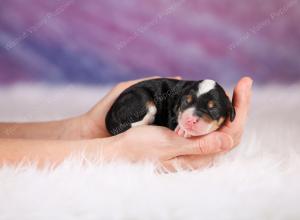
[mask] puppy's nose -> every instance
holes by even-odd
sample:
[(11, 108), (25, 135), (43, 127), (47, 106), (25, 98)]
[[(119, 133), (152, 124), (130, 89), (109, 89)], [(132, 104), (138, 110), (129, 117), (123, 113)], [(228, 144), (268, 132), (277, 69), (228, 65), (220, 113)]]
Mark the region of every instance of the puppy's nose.
[(189, 117), (188, 119), (187, 117), (186, 124), (191, 126), (192, 125), (196, 124), (199, 120), (197, 117)]

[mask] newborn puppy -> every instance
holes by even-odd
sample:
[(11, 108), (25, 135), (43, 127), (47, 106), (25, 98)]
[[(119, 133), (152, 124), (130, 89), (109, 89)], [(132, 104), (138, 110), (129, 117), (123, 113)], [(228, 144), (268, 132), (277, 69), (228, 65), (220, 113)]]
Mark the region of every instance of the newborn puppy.
[(162, 78), (144, 81), (134, 85), (123, 91), (114, 103), (108, 112), (106, 118), (106, 126), (111, 135), (116, 135), (129, 129), (129, 128), (141, 125), (150, 125), (150, 124), (167, 127), (175, 131), (179, 136), (187, 137), (204, 135), (216, 130), (221, 126), (228, 116), (232, 122), (235, 117), (235, 110), (231, 102), (222, 87), (213, 80), (189, 81)]

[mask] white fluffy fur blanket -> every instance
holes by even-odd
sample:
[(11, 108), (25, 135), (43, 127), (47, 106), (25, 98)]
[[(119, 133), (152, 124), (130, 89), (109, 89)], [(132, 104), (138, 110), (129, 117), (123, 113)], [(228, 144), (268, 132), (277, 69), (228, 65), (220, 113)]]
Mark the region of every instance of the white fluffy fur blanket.
[[(77, 160), (69, 160), (65, 162), (55, 170), (37, 170), (34, 166), (22, 167), (4, 167), (0, 169), (0, 219), (6, 220), (13, 219), (65, 219), (179, 219), (300, 219), (300, 210), (299, 206), (300, 196), (300, 110), (300, 85), (296, 86), (284, 87), (274, 86), (266, 88), (256, 88), (253, 98), (253, 103), (250, 116), (244, 138), (241, 145), (223, 158), (213, 167), (202, 171), (183, 172), (159, 175), (154, 172), (151, 164), (142, 165), (118, 164), (112, 164), (104, 165), (91, 163), (83, 167)], [(11, 88), (0, 88), (0, 121), (16, 120), (20, 121), (56, 119), (81, 113), (93, 105), (105, 92), (106, 88), (91, 88), (72, 86), (59, 87), (21, 85)]]

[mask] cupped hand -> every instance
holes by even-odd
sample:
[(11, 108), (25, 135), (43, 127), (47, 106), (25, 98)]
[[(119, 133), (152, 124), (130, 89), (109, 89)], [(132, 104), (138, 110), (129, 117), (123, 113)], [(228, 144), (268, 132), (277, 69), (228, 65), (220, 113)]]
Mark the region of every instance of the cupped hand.
[[(117, 136), (120, 155), (123, 158), (134, 162), (146, 160), (155, 160), (169, 170), (174, 170), (174, 164), (186, 168), (197, 168), (211, 164), (215, 156), (219, 153), (225, 152), (238, 145), (241, 141), (250, 105), (251, 95), (252, 79), (248, 77), (244, 77), (238, 83), (234, 90), (233, 98), (233, 102), (236, 112), (236, 117), (233, 122), (227, 121), (223, 127), (217, 131), (202, 137), (196, 137), (187, 139), (177, 136), (175, 132), (163, 127), (153, 126), (141, 126), (133, 128)], [(82, 133), (85, 138), (101, 138), (110, 136), (105, 127), (105, 116), (112, 104), (122, 91), (132, 85), (144, 80), (155, 78), (156, 77), (142, 79), (125, 82), (119, 84), (110, 91), (93, 109), (83, 116), (83, 120)]]
[[(86, 139), (95, 138), (102, 138), (111, 136), (106, 129), (105, 120), (106, 115), (113, 103), (122, 92), (129, 87), (139, 82), (152, 79), (161, 78), (158, 76), (151, 77), (123, 82), (118, 84), (106, 95), (88, 112), (80, 117), (80, 125), (81, 123), (80, 129), (81, 129), (80, 133), (82, 137)], [(181, 79), (181, 77), (171, 77), (174, 79)]]
[[(217, 131), (200, 138), (202, 142), (207, 142), (203, 146), (209, 149), (214, 148), (215, 144), (209, 140), (220, 139), (222, 147), (220, 148), (224, 149), (223, 153), (240, 144), (246, 123), (251, 101), (253, 80), (248, 77), (243, 77), (237, 84), (234, 90), (233, 97), (233, 104), (235, 108), (236, 112), (236, 117), (234, 121), (227, 120), (223, 126)], [(219, 153), (211, 153), (213, 154), (201, 155), (185, 155), (179, 156), (168, 161), (165, 165), (168, 169), (172, 170), (174, 162), (185, 168), (198, 168), (204, 166), (211, 165), (215, 157)], [(231, 145), (232, 146), (228, 147), (228, 136), (232, 141)], [(196, 142), (199, 138), (193, 138)], [(214, 150), (210, 151), (213, 152)]]
[(176, 166), (186, 169), (187, 168), (196, 169), (205, 166), (211, 165), (214, 159), (219, 153), (223, 153), (228, 151), (239, 144), (241, 141), (250, 105), (251, 97), (252, 79), (248, 77), (243, 77), (238, 83), (234, 90), (233, 98), (233, 102), (236, 112), (236, 117), (234, 121), (227, 120), (222, 128), (217, 131), (201, 137), (196, 137), (188, 139), (179, 136), (174, 132), (166, 128), (155, 126), (142, 126), (133, 128), (120, 135), (120, 142), (124, 150), (123, 154), (128, 160), (133, 161), (148, 159), (156, 160), (164, 168), (170, 171), (176, 170)]
[(189, 139), (179, 136), (173, 131), (165, 127), (148, 125), (144, 125), (131, 128), (125, 132), (113, 137), (114, 141), (112, 143), (116, 157), (132, 162), (149, 161), (153, 161), (164, 167), (169, 168), (171, 163), (177, 160), (177, 157), (184, 155), (198, 155), (205, 156), (222, 152), (230, 149), (233, 144), (232, 138), (225, 133), (217, 132), (213, 135), (209, 135), (205, 137), (201, 138)]

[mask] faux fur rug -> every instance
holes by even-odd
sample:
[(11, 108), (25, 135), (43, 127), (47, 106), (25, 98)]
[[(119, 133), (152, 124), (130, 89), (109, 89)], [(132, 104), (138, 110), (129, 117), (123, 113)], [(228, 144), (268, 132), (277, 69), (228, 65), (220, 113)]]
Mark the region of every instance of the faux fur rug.
[[(151, 164), (140, 165), (120, 164), (98, 164), (92, 163), (82, 166), (78, 160), (69, 160), (65, 162), (55, 170), (37, 170), (34, 166), (20, 167), (3, 167), (0, 171), (0, 219), (6, 220), (15, 219), (65, 219), (152, 219), (278, 219), (300, 219), (299, 201), (300, 197), (300, 117), (299, 113), (300, 105), (300, 85), (287, 87), (273, 86), (255, 89), (251, 112), (244, 138), (241, 145), (219, 160), (215, 166), (205, 170), (189, 172), (185, 171), (169, 174), (156, 174)], [(7, 121), (16, 120), (21, 121), (57, 119), (78, 114), (87, 110), (102, 96), (107, 88), (89, 88), (74, 86), (68, 86), (55, 88), (47, 86), (20, 85), (12, 88), (0, 88), (0, 121)]]

